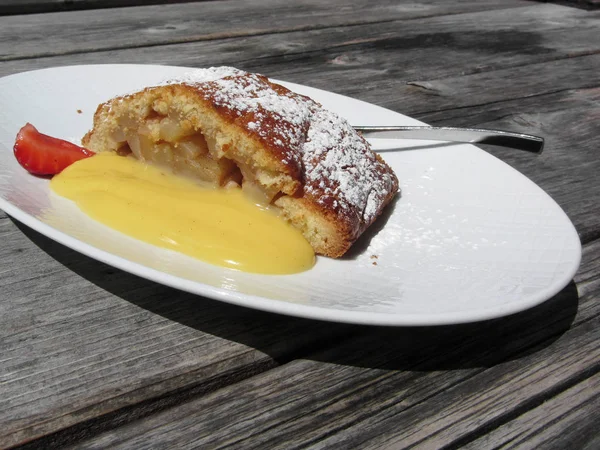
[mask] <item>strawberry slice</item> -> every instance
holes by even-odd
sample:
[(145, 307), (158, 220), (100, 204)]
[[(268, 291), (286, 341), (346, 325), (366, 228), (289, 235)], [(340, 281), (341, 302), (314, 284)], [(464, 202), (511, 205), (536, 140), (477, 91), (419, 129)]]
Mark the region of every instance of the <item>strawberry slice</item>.
[(95, 153), (67, 141), (49, 136), (41, 133), (31, 124), (27, 123), (18, 133), (15, 141), (14, 150), (14, 155), (21, 166), (31, 173), (37, 175), (54, 175), (59, 173), (68, 166), (77, 161), (94, 155)]

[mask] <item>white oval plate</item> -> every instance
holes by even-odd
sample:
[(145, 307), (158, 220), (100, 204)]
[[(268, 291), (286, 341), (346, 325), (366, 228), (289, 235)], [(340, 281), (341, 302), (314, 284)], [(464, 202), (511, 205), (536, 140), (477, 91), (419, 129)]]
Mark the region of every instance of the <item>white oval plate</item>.
[[(386, 325), (426, 325), (459, 323), (494, 318), (527, 309), (548, 299), (569, 283), (580, 264), (581, 246), (574, 227), (559, 206), (534, 183), (498, 159), (471, 145), (443, 146), (434, 142), (381, 140), (373, 142), (376, 149), (424, 146), (426, 148), (382, 153), (399, 178), (403, 194), (352, 253), (351, 257), (339, 260), (320, 257), (313, 269), (297, 275), (275, 276), (247, 274), (215, 266), (131, 239), (88, 218), (69, 201), (50, 192), (47, 180), (29, 175), (14, 159), (12, 149), (17, 130), (29, 121), (42, 132), (77, 142), (91, 126), (96, 105), (112, 97), (185, 73), (190, 68), (138, 65), (92, 65), (55, 68), (17, 74), (0, 79), (0, 207), (11, 216), (48, 237), (93, 258), (145, 278), (186, 291), (235, 304), (283, 314), (340, 322)], [(421, 122), (370, 104), (328, 92), (284, 82), (295, 91), (309, 95), (357, 125), (417, 125)]]

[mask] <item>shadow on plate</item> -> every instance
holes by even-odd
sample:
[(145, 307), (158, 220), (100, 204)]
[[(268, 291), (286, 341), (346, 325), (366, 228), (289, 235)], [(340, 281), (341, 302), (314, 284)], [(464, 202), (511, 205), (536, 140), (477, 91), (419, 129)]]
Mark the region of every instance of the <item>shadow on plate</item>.
[(15, 221), (15, 225), (36, 245), (67, 268), (104, 290), (138, 307), (204, 333), (240, 343), (269, 355), (276, 363), (281, 364), (297, 359), (303, 359), (357, 367), (393, 370), (449, 370), (476, 367), (490, 367), (508, 360), (517, 359), (548, 346), (571, 326), (579, 306), (577, 289), (573, 281), (553, 298), (531, 309), (502, 318), (467, 324), (423, 327), (381, 327), (340, 324), (290, 317), (246, 308), (204, 298), (155, 283), (104, 264), (72, 250)]
[(400, 191), (385, 208), (375, 222), (367, 229), (344, 255), (339, 259), (346, 260), (352, 260), (357, 258), (368, 249), (371, 241), (385, 226), (389, 219), (393, 214), (397, 203), (401, 198), (402, 193)]

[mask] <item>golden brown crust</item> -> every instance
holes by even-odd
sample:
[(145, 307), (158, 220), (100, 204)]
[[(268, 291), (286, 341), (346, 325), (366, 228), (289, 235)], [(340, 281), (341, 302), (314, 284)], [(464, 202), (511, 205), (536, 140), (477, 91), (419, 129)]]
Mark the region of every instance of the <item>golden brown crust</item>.
[[(280, 85), (271, 82), (265, 77), (231, 68), (214, 68), (200, 70), (176, 80), (129, 95), (115, 98), (99, 106), (94, 117), (94, 128), (83, 138), (83, 145), (95, 151), (116, 151), (123, 143), (116, 134), (129, 133), (141, 123), (149, 123), (148, 132), (154, 143), (163, 142), (163, 131), (158, 124), (164, 119), (177, 119), (180, 133), (202, 133), (210, 150), (209, 157), (219, 161), (233, 161), (243, 177), (260, 187), (293, 225), (300, 229), (317, 253), (335, 257), (340, 257), (377, 217), (398, 191), (398, 179), (380, 156), (372, 152), (367, 142), (347, 122), (309, 98), (295, 93)], [(232, 177), (228, 167), (218, 166), (220, 182)], [(133, 123), (131, 131), (127, 126)]]

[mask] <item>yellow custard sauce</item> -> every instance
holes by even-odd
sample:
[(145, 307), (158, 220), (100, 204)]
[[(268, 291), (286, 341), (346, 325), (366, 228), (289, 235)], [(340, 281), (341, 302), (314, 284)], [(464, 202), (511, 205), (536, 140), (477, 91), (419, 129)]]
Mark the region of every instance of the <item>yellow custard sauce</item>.
[(81, 210), (94, 219), (127, 235), (154, 245), (177, 251), (213, 264), (249, 272), (269, 274), (289, 274), (307, 270), (314, 265), (315, 257), (312, 248), (299, 231), (292, 227), (270, 210), (257, 206), (248, 199), (239, 188), (215, 189), (201, 186), (192, 181), (128, 157), (105, 153), (78, 161), (53, 178), (50, 185), (54, 192), (75, 202)]

